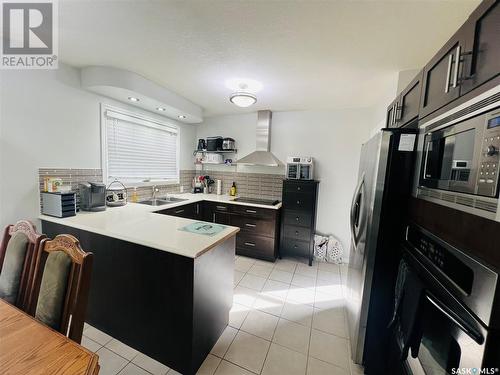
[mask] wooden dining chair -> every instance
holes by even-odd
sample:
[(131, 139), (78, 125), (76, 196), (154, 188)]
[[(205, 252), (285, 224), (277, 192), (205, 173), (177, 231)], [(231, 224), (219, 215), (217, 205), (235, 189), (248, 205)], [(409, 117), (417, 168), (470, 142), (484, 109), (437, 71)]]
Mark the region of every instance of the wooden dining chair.
[(54, 329), (62, 333), (77, 343), (81, 342), (89, 292), (93, 254), (82, 250), (78, 240), (70, 235), (62, 234), (57, 236), (52, 240), (44, 239), (41, 244), (36, 265), (30, 312), (35, 318)]
[(26, 220), (22, 220), (5, 228), (0, 246), (0, 297), (10, 303), (25, 311), (29, 309), (32, 281), (33, 283), (35, 265), (41, 242), (46, 236), (37, 232), (34, 224)]

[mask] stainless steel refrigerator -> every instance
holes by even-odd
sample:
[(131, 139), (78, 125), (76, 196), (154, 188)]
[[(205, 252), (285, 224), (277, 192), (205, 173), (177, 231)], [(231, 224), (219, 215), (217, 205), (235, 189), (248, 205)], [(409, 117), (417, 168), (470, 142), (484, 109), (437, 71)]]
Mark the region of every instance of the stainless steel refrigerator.
[(416, 130), (392, 129), (383, 129), (362, 146), (357, 185), (353, 197), (350, 216), (351, 240), (347, 281), (347, 310), (352, 358), (354, 362), (365, 366), (366, 374), (384, 373), (385, 369), (386, 348), (388, 347), (390, 331), (387, 326), (390, 321), (393, 304), (394, 287), (400, 256), (398, 244), (402, 238), (408, 200), (410, 195), (413, 172)]

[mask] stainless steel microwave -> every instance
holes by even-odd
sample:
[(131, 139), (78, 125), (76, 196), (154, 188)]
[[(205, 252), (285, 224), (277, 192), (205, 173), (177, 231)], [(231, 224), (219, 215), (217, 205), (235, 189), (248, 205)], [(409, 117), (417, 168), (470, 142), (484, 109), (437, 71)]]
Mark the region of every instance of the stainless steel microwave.
[(455, 108), (451, 111), (420, 125), (419, 146), (419, 161), (416, 171), (414, 195), (420, 198), (495, 220), (500, 221), (499, 202), (499, 180), (498, 176), (500, 169), (500, 90), (498, 86), (495, 89)]

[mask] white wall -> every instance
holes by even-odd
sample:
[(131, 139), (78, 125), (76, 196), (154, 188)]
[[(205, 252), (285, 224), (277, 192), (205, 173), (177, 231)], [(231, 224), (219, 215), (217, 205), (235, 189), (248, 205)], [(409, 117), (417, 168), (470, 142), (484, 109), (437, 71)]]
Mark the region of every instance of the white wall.
[[(19, 219), (26, 218), (32, 219), (38, 216), (39, 210), (38, 177), (38, 168), (100, 168), (100, 102), (139, 112), (144, 112), (134, 107), (95, 95), (80, 88), (80, 75), (77, 69), (60, 64), (58, 70), (50, 71), (44, 70), (0, 71), (0, 223), (2, 227)], [(194, 126), (181, 124), (172, 120), (167, 120), (180, 126), (181, 144), (180, 169), (192, 169), (192, 154), (196, 130)], [(164, 121), (168, 119), (145, 111), (149, 117), (156, 117)]]
[[(349, 227), (349, 212), (351, 201), (357, 178), (361, 144), (369, 138), (370, 132), (377, 122), (374, 109), (347, 109), (332, 111), (308, 111), (274, 112), (271, 130), (271, 150), (280, 160), (285, 161), (287, 156), (296, 155), (306, 155), (315, 157), (315, 177), (321, 181), (320, 186), (317, 227), (318, 232), (335, 235), (342, 241), (346, 252), (346, 262), (350, 236)], [(215, 135), (227, 136), (235, 138), (239, 158), (255, 150), (255, 132), (257, 115), (247, 114), (207, 118), (197, 129), (197, 138)], [(282, 173), (284, 169), (246, 167), (245, 171), (272, 173)]]

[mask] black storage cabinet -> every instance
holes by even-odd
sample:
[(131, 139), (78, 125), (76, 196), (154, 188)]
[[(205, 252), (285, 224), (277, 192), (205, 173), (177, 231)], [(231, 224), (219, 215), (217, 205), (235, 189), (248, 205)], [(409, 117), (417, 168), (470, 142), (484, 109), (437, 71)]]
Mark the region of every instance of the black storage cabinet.
[(307, 257), (310, 265), (312, 265), (314, 250), (314, 240), (318, 192), (319, 181), (309, 180), (283, 180), (283, 194), (282, 198), (283, 204), (280, 249), (280, 257), (285, 256), (294, 256)]

